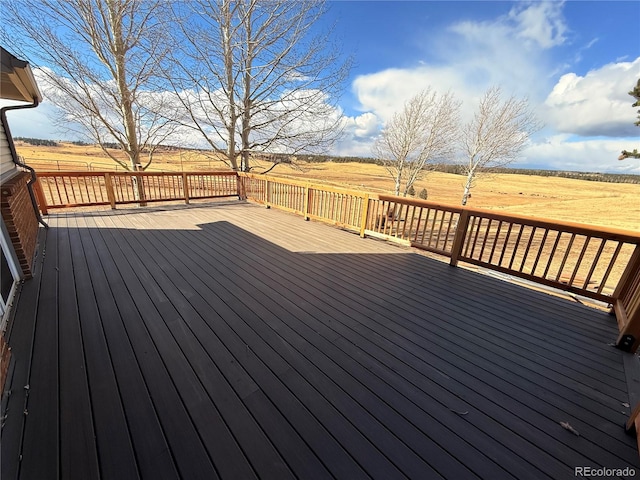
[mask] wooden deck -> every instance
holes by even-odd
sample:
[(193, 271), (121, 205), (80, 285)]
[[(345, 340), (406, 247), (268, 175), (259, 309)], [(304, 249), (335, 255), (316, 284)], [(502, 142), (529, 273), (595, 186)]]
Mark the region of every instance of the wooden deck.
[[(585, 306), (440, 262), (401, 248), (240, 201), (209, 205), (50, 215), (35, 275), (21, 290), (8, 335), (13, 351), (10, 394), (3, 402), (2, 479), (164, 479), (334, 478), (569, 479), (577, 466), (640, 469), (635, 438), (625, 434), (622, 427), (630, 411), (622, 351), (610, 347), (618, 332), (614, 317)], [(579, 435), (560, 426), (566, 421)]]

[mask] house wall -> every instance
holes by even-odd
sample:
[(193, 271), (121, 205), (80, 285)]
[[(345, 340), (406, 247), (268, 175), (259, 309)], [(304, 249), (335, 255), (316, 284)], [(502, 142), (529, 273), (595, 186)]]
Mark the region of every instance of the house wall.
[(17, 169), (12, 159), (11, 152), (4, 126), (0, 121), (0, 183), (2, 183), (17, 173)]
[(38, 223), (27, 187), (30, 176), (27, 172), (21, 171), (1, 185), (1, 195), (0, 208), (2, 216), (17, 258), (25, 278), (30, 278), (32, 273), (33, 259), (36, 247), (38, 231)]
[(38, 220), (34, 211), (27, 185), (31, 175), (17, 168), (13, 160), (13, 153), (8, 139), (9, 131), (4, 122), (0, 120), (0, 162), (2, 169), (0, 175), (0, 206), (2, 217), (9, 235), (7, 242), (12, 244), (24, 278), (31, 278), (32, 264), (36, 246), (38, 231)]

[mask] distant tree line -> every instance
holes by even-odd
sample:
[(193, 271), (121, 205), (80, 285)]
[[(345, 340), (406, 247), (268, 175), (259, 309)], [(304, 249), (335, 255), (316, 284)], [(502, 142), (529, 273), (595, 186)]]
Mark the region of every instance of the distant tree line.
[(50, 140), (32, 138), (24, 137), (14, 137), (15, 140), (22, 141), (28, 144), (30, 144), (36, 146), (42, 146), (55, 147), (59, 146), (57, 142)]
[[(486, 173), (531, 175), (534, 176), (557, 177), (612, 183), (621, 183), (640, 184), (640, 175), (630, 174), (583, 172), (538, 169), (527, 169), (500, 167), (493, 167), (485, 170)], [(348, 163), (352, 162), (382, 165), (382, 161), (378, 159), (367, 157), (340, 157), (324, 155), (305, 155), (296, 157), (298, 161), (305, 161), (311, 163), (321, 163), (325, 162), (342, 163)], [(438, 163), (424, 166), (427, 170), (460, 175), (466, 175), (465, 166), (457, 164)]]
[[(528, 169), (497, 167), (485, 169), (485, 173), (504, 174), (514, 174), (549, 177), (555, 177), (613, 183), (621, 183), (640, 184), (640, 175), (632, 174), (603, 173), (593, 172), (584, 172), (538, 169)], [(434, 164), (432, 170), (459, 175), (466, 175), (463, 166), (452, 164)]]

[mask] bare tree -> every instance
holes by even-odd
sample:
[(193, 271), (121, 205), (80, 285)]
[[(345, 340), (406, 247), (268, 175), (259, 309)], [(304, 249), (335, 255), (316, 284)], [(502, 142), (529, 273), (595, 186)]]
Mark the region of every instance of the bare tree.
[(323, 2), (310, 1), (272, 0), (268, 2), (253, 0), (194, 0), (174, 5), (174, 12), (181, 25), (181, 37), (177, 43), (174, 69), (167, 76), (185, 113), (181, 119), (182, 124), (198, 131), (213, 149), (224, 152), (229, 166), (235, 170), (250, 171), (250, 157), (259, 153), (295, 153), (320, 151), (329, 147), (340, 133), (341, 114), (336, 102), (349, 69), (350, 60), (342, 61), (339, 50), (332, 46), (330, 32), (313, 36), (312, 28), (326, 11)]
[(439, 96), (428, 87), (406, 102), (402, 110), (396, 113), (384, 128), (373, 147), (375, 156), (380, 159), (394, 181), (395, 194), (406, 196), (414, 183), (424, 175), (429, 162), (439, 159), (445, 159), (454, 152), (458, 133), (458, 122), (460, 102), (456, 101), (451, 93)]
[(479, 173), (489, 168), (506, 166), (516, 160), (526, 145), (531, 135), (540, 129), (541, 125), (529, 107), (528, 99), (519, 99), (512, 96), (503, 101), (501, 89), (497, 87), (491, 87), (483, 96), (474, 117), (463, 129), (461, 137), (462, 151), (467, 161), (462, 165), (466, 178), (462, 200), (462, 206), (466, 205), (476, 178)]
[[(165, 3), (160, 0), (7, 0), (5, 18), (12, 18), (5, 27), (5, 38), (39, 67), (39, 74), (45, 77), (43, 88), (46, 99), (61, 109), (60, 123), (71, 130), (75, 128), (101, 146), (106, 155), (126, 169), (143, 170), (151, 163), (154, 149), (174, 131), (167, 114), (161, 115), (157, 113), (169, 107), (163, 96), (152, 89), (152, 79), (168, 52), (163, 23), (167, 17), (162, 11)], [(117, 143), (129, 161), (124, 163), (106, 145)], [(146, 165), (142, 165), (142, 154), (148, 155)]]

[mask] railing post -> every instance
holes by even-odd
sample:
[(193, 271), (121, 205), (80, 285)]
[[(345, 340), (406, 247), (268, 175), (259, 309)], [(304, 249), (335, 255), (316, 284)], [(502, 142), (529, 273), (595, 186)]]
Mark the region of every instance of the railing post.
[(236, 171), (236, 185), (237, 195), (239, 200), (246, 200), (246, 192), (244, 186), (244, 177), (241, 177)]
[(630, 288), (629, 279), (633, 277), (633, 273), (640, 268), (640, 245), (636, 245), (634, 250), (625, 269), (622, 274), (614, 291), (612, 295), (613, 299), (616, 299), (624, 297), (627, 290)]
[(37, 202), (40, 208), (42, 214), (47, 215), (48, 213), (48, 207), (45, 195), (40, 182), (39, 178), (36, 178), (36, 181), (34, 185), (34, 189), (36, 197)]
[(271, 200), (271, 184), (268, 179), (265, 179), (266, 184), (265, 185), (265, 205), (268, 210), (271, 206), (270, 204)]
[(450, 266), (457, 266), (458, 260), (461, 254), (465, 239), (469, 221), (469, 213), (466, 209), (462, 209), (459, 215), (453, 242), (451, 255)]
[(309, 221), (309, 213), (310, 197), (311, 189), (309, 184), (307, 184), (304, 188), (303, 214), (303, 217), (305, 221)]
[(635, 249), (625, 270), (622, 275), (613, 295), (614, 302), (614, 306), (613, 310), (615, 314), (619, 325), (620, 333), (616, 343), (617, 347), (626, 351), (635, 352), (640, 345), (640, 245), (636, 245)]
[(368, 193), (364, 195), (362, 202), (361, 222), (360, 229), (360, 237), (365, 238), (365, 232), (367, 225), (369, 206), (369, 200), (370, 198)]
[(106, 191), (108, 200), (112, 209), (116, 209), (116, 202), (114, 190), (113, 188), (112, 177), (110, 173), (104, 173), (104, 178)]
[(183, 187), (185, 204), (189, 204), (190, 203), (189, 194), (189, 183), (187, 173), (183, 172), (182, 171)]

